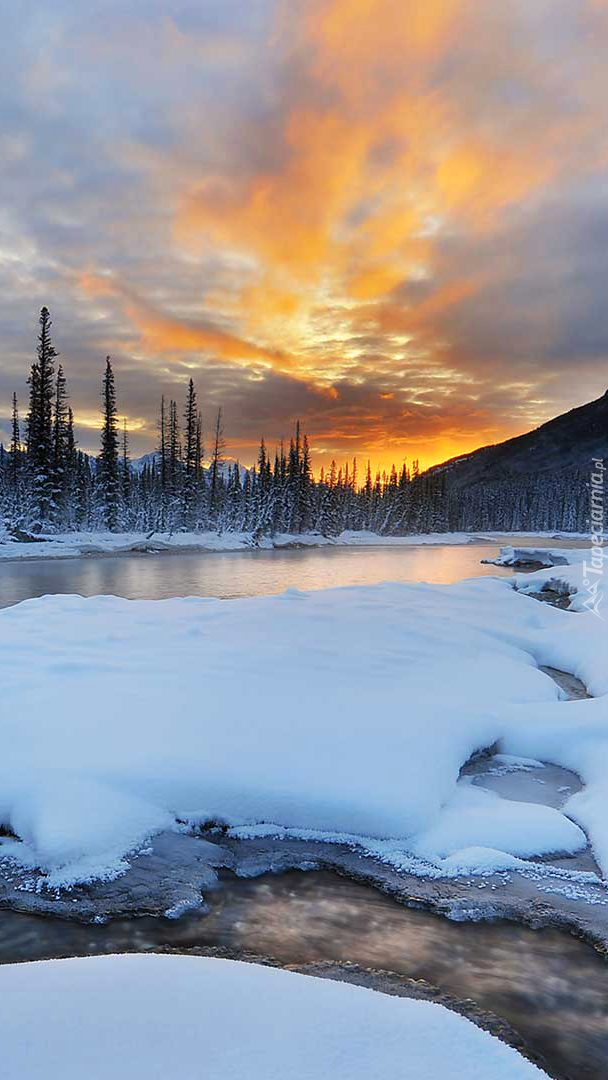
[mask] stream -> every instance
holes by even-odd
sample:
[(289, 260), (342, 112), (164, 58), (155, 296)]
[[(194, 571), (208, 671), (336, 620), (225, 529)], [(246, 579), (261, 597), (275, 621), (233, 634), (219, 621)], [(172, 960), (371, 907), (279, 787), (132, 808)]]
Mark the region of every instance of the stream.
[[(371, 888), (327, 872), (290, 872), (244, 880), (224, 872), (216, 889), (208, 895), (209, 913), (190, 912), (177, 919), (143, 917), (113, 920), (103, 925), (82, 924), (65, 920), (0, 911), (0, 962), (15, 962), (63, 956), (172, 950), (261, 959), (304, 970), (322, 964), (314, 973), (344, 978), (395, 993), (403, 979), (423, 980), (422, 985), (404, 988), (409, 995), (444, 1001), (446, 994), (463, 1013), (474, 1016), (476, 1006), (506, 1020), (520, 1037), (520, 1044), (559, 1080), (599, 1080), (605, 1076), (608, 1059), (608, 969), (605, 961), (593, 948), (562, 931), (550, 929), (531, 930), (510, 922), (456, 923), (424, 911), (409, 909)], [(356, 980), (345, 964), (359, 966)], [(378, 973), (401, 975), (400, 981)]]

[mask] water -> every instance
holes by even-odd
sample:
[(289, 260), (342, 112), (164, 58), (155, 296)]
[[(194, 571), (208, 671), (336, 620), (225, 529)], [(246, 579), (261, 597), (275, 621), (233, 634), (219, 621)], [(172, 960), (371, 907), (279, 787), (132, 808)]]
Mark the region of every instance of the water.
[(392, 971), (407, 978), (422, 979), (459, 1000), (473, 998), (478, 1005), (508, 1021), (560, 1080), (599, 1080), (608, 1076), (608, 967), (605, 960), (586, 944), (558, 930), (532, 930), (510, 923), (455, 924), (430, 913), (408, 909), (370, 888), (326, 872), (293, 872), (243, 881), (227, 874), (217, 890), (209, 895), (210, 914), (192, 912), (177, 920), (145, 918), (116, 920), (100, 927), (0, 911), (0, 962), (130, 951), (142, 952), (168, 948), (179, 951), (221, 949), (232, 955), (244, 954), (272, 958), (284, 965), (305, 965), (322, 961), (351, 962), (376, 971)]
[(384, 581), (402, 581), (446, 584), (485, 574), (513, 577), (512, 569), (481, 564), (482, 559), (495, 557), (499, 551), (496, 544), (476, 544), (406, 547), (349, 548), (344, 547), (215, 553), (205, 552), (170, 554), (132, 554), (118, 556), (0, 562), (0, 608), (33, 597), (53, 593), (79, 594), (85, 596), (108, 594), (134, 599), (160, 599), (176, 596), (198, 595), (224, 598), (263, 595), (281, 592), (290, 587), (305, 590), (357, 584), (373, 584)]

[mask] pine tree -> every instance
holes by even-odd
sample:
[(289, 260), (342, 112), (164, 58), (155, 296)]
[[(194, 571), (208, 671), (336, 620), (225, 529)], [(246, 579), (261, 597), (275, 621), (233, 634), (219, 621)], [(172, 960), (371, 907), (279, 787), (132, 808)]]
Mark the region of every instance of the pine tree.
[(200, 411), (197, 416), (195, 447), (195, 483), (198, 491), (202, 482), (202, 473), (204, 452), (203, 441), (202, 416)]
[(225, 443), (223, 435), (222, 416), (222, 410), (220, 406), (217, 414), (214, 433), (213, 445), (210, 468), (210, 508), (212, 515), (217, 511), (219, 491), (221, 479), (221, 468), (225, 447)]
[(185, 423), (185, 438), (183, 464), (183, 522), (186, 529), (191, 530), (194, 526), (195, 509), (196, 505), (196, 479), (197, 467), (196, 463), (197, 447), (197, 432), (198, 418), (196, 396), (193, 380), (190, 378), (184, 415)]
[(171, 399), (169, 409), (169, 423), (167, 457), (167, 526), (172, 533), (179, 523), (180, 510), (178, 505), (179, 501), (181, 476), (181, 455), (180, 436), (176, 401)]
[(66, 457), (67, 445), (68, 412), (66, 382), (61, 363), (57, 370), (54, 404), (53, 409), (53, 466), (56, 471), (61, 469)]
[(53, 432), (52, 413), (54, 390), (54, 361), (57, 355), (50, 338), (51, 321), (48, 309), (44, 307), (40, 311), (37, 359), (32, 366), (29, 380), (30, 392), (30, 405), (28, 419), (27, 453), (34, 515), (32, 526), (37, 532), (50, 525), (53, 508)]
[(311, 464), (308, 437), (304, 435), (302, 443), (302, 451), (298, 497), (298, 532), (307, 532), (312, 526), (312, 487)]
[(122, 445), (122, 452), (120, 464), (120, 483), (122, 510), (122, 526), (128, 530), (131, 526), (132, 481), (127, 422), (126, 417), (123, 420)]
[(64, 521), (66, 527), (73, 527), (75, 516), (75, 499), (74, 494), (77, 475), (77, 455), (74, 431), (74, 421), (72, 409), (68, 407), (65, 447), (64, 478), (64, 486), (65, 494), (63, 502), (64, 508)]
[(75, 458), (75, 503), (73, 512), (75, 525), (80, 529), (90, 527), (92, 523), (91, 518), (92, 488), (92, 480), (90, 462), (88, 456), (81, 451), (76, 451)]
[(117, 417), (114, 376), (109, 355), (106, 359), (106, 367), (102, 385), (103, 419), (101, 438), (101, 451), (98, 461), (99, 485), (101, 519), (104, 526), (111, 531), (116, 531), (118, 521), (120, 488), (119, 481), (119, 463)]
[(159, 520), (158, 525), (161, 531), (165, 530), (167, 526), (168, 458), (167, 447), (167, 426), (165, 410), (165, 399), (163, 394), (161, 401), (160, 417), (158, 422), (159, 438), (157, 453), (160, 468), (159, 473), (160, 491)]
[(18, 493), (19, 485), (21, 457), (21, 447), (18, 402), (16, 393), (13, 393), (11, 431), (11, 440), (9, 454), (9, 471), (10, 483), (13, 495), (16, 497)]
[(67, 466), (68, 446), (68, 411), (66, 381), (61, 363), (57, 370), (53, 408), (53, 460), (52, 467), (54, 514), (56, 524), (61, 524), (66, 515), (67, 504), (70, 492), (68, 487), (66, 470)]

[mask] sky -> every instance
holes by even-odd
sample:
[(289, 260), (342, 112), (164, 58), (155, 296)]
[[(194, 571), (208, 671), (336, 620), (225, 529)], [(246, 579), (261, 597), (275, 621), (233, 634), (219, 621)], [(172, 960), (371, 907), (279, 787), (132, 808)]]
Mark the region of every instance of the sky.
[(601, 395), (608, 385), (608, 121), (608, 0), (137, 0), (22, 0), (18, 5), (2, 0), (0, 114), (0, 437), (7, 439), (12, 392), (27, 412), (27, 372), (34, 356), (39, 308), (46, 303), (67, 377), (80, 447), (98, 447), (100, 384), (105, 354), (113, 356), (121, 417), (126, 415), (134, 455), (154, 448), (160, 396), (182, 400), (192, 376), (207, 432), (221, 403), (229, 454), (249, 465), (262, 433), (271, 447), (300, 419), (308, 432), (316, 467), (355, 456), (381, 467), (418, 458), (423, 466), (530, 429), (552, 416)]

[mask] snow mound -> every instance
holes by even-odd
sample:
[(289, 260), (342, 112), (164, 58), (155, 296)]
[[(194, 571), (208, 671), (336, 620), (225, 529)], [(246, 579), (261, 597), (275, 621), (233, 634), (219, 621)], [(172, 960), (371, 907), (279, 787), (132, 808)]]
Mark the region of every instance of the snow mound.
[(487, 847), (471, 846), (455, 852), (445, 859), (444, 864), (452, 870), (466, 874), (472, 873), (477, 874), (481, 872), (492, 874), (507, 870), (526, 868), (526, 862), (502, 851)]
[(566, 812), (589, 833), (596, 853), (608, 868), (608, 714), (608, 697), (578, 702), (560, 702), (557, 687), (537, 666), (554, 666), (578, 675), (597, 694), (608, 695), (608, 672), (605, 661), (608, 627), (590, 613), (575, 616), (522, 596), (505, 580), (484, 578), (452, 586), (389, 584), (227, 601), (193, 598), (152, 601), (56, 596), (30, 600), (0, 611), (0, 683), (4, 690), (0, 720), (0, 820), (20, 838), (0, 840), (0, 854), (44, 872), (37, 886), (57, 887), (121, 873), (129, 855), (157, 831), (214, 822), (269, 831), (287, 829), (319, 837), (353, 836), (371, 851), (379, 840), (433, 862), (467, 848), (495, 848), (515, 857), (576, 851), (585, 843), (580, 827), (559, 812), (533, 804), (508, 802), (457, 782), (461, 767), (473, 753), (500, 740), (503, 753), (555, 762), (578, 772), (589, 787)]
[(499, 556), (490, 561), (495, 565), (504, 565), (513, 566), (537, 563), (545, 567), (549, 567), (568, 564), (574, 561), (579, 561), (587, 551), (582, 548), (578, 549), (521, 547), (515, 547), (508, 545), (501, 547)]
[(0, 966), (0, 1027), (3, 1033), (3, 1068), (7, 1077), (36, 1080), (43, 1076), (63, 1080), (159, 1080), (171, 1077), (205, 1080), (308, 1080), (330, 1077), (334, 1080), (462, 1080), (537, 1080), (546, 1075), (496, 1038), (440, 1005), (388, 996), (364, 988), (240, 962), (183, 956), (124, 955)]
[(587, 839), (581, 828), (558, 811), (550, 807), (500, 798), (496, 793), (466, 784), (459, 784), (453, 796), (446, 804), (438, 820), (429, 829), (418, 834), (411, 846), (412, 853), (432, 861), (444, 859), (462, 850), (495, 847), (505, 854), (524, 858), (559, 852), (572, 854), (586, 847)]

